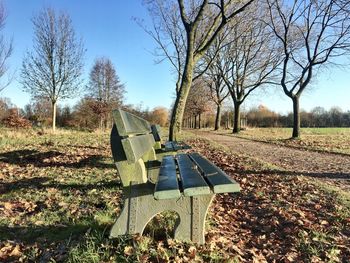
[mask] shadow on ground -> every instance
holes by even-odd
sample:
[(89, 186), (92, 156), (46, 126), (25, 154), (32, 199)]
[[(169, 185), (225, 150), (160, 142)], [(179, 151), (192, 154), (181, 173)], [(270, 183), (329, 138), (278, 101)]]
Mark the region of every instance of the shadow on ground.
[(315, 172), (295, 171), (275, 170), (257, 170), (259, 171), (253, 170), (236, 170), (235, 173), (244, 175), (255, 174), (265, 174), (269, 175), (273, 174), (277, 175), (294, 176), (304, 175), (305, 176), (317, 178), (334, 179), (334, 180), (341, 179), (347, 181), (350, 183), (350, 173), (346, 173), (328, 172), (321, 172), (323, 173)]
[(18, 180), (13, 182), (5, 183), (0, 183), (0, 194), (3, 194), (23, 189), (37, 189), (56, 188), (61, 190), (68, 189), (73, 189), (85, 191), (95, 189), (102, 189), (117, 188), (121, 186), (120, 179), (112, 180), (101, 180), (96, 183), (82, 184), (71, 183), (65, 184), (55, 182), (52, 178), (48, 177), (34, 177), (32, 178), (27, 178)]
[(23, 149), (4, 153), (0, 154), (0, 161), (5, 163), (18, 165), (22, 167), (26, 167), (28, 165), (32, 165), (36, 167), (61, 167), (63, 166), (69, 168), (79, 168), (86, 167), (104, 169), (109, 169), (114, 168), (113, 163), (104, 163), (105, 156), (101, 155), (90, 155), (84, 156), (79, 160), (75, 162), (71, 162), (72, 156), (66, 154), (58, 151), (54, 151), (40, 152), (36, 150)]

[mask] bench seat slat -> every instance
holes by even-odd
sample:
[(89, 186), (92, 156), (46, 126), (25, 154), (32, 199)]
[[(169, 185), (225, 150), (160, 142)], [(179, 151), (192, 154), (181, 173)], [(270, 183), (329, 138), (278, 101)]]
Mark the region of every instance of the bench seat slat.
[(185, 196), (191, 196), (209, 194), (211, 193), (210, 188), (198, 171), (195, 166), (195, 165), (191, 160), (187, 154), (177, 154), (176, 157), (178, 164), (179, 171), (183, 189), (183, 192)]
[(150, 151), (155, 143), (154, 139), (152, 134), (145, 134), (147, 135), (143, 135), (126, 138), (121, 140), (127, 159), (130, 163), (135, 163), (146, 153)]
[(214, 193), (238, 192), (240, 191), (240, 187), (238, 183), (231, 178), (226, 175), (222, 170), (208, 160), (197, 153), (191, 153), (190, 156), (200, 168), (202, 170), (203, 174), (213, 190)]
[(165, 151), (174, 151), (173, 145), (171, 141), (167, 141), (165, 144)]
[(176, 166), (175, 161), (173, 156), (164, 156), (162, 160), (162, 163), (160, 168), (159, 175), (157, 183), (155, 187), (154, 197), (159, 200), (162, 199), (169, 199), (178, 198), (182, 195), (181, 194), (176, 173)]
[(182, 149), (182, 146), (180, 145), (175, 141), (174, 143), (174, 141), (172, 142), (173, 148), (176, 152), (177, 151)]

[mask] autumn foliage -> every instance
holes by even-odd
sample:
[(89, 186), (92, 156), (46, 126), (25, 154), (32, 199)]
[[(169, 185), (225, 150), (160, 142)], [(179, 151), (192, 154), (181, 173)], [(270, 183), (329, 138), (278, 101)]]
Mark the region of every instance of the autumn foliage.
[(26, 119), (20, 116), (18, 112), (18, 109), (15, 108), (10, 110), (9, 111), (8, 117), (4, 118), (2, 122), (6, 127), (13, 128), (27, 128), (31, 127), (31, 123)]
[(168, 111), (166, 108), (162, 107), (155, 107), (150, 113), (150, 118), (149, 118), (151, 123), (157, 124), (163, 127), (167, 125), (168, 121)]

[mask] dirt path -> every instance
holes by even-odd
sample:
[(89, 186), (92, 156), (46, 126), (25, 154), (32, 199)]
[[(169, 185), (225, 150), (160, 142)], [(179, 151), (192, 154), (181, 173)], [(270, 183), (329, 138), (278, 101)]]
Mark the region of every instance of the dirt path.
[(238, 153), (244, 155), (267, 162), (275, 166), (282, 168), (283, 172), (287, 174), (301, 174), (318, 178), (326, 181), (347, 191), (350, 191), (350, 156), (348, 156), (310, 151), (300, 150), (288, 147), (260, 142), (252, 141), (248, 139), (240, 138), (228, 135), (222, 135), (204, 131), (195, 131), (194, 133), (204, 137), (225, 146)]

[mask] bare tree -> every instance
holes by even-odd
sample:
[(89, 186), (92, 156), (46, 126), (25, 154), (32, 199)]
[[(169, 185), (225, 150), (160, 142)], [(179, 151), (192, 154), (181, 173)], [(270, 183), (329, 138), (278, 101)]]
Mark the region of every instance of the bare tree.
[(219, 37), (214, 42), (212, 46), (208, 49), (207, 53), (204, 58), (209, 64), (209, 66), (205, 73), (204, 80), (208, 86), (210, 92), (210, 96), (212, 100), (216, 106), (216, 113), (215, 124), (214, 129), (219, 131), (221, 122), (221, 114), (222, 106), (224, 101), (230, 94), (225, 83), (220, 70), (222, 68), (222, 64), (226, 55), (220, 51), (221, 47), (219, 46), (223, 43)]
[[(2, 78), (8, 70), (7, 62), (12, 53), (12, 40), (7, 42), (3, 35), (0, 35), (0, 78)], [(6, 17), (5, 10), (2, 3), (0, 3), (0, 31), (5, 25), (5, 21)], [(0, 92), (7, 86), (8, 86), (10, 82), (10, 77), (9, 80), (4, 83), (3, 82), (0, 86)]]
[(282, 46), (283, 58), (282, 72), (280, 80), (284, 92), (293, 102), (293, 130), (292, 137), (297, 139), (300, 135), (300, 119), (299, 100), (302, 93), (309, 84), (313, 77), (315, 72), (334, 62), (334, 58), (348, 54), (350, 50), (350, 2), (339, 0), (295, 0), (291, 1), (275, 0), (267, 0), (270, 12), (270, 19), (269, 24), (277, 39)]
[(208, 111), (212, 108), (213, 104), (211, 100), (211, 95), (206, 83), (205, 82), (201, 77), (193, 82), (191, 90), (190, 90), (186, 104), (186, 108), (185, 109), (187, 117), (192, 118), (194, 118), (194, 128), (201, 128), (201, 118), (203, 114), (204, 113)]
[[(185, 34), (183, 51), (185, 55), (182, 61), (181, 78), (172, 114), (169, 132), (169, 140), (176, 140), (176, 134), (180, 132), (187, 98), (192, 84), (194, 73), (194, 69), (197, 63), (203, 56), (209, 47), (213, 42), (219, 33), (223, 31), (226, 25), (231, 19), (250, 5), (254, 0), (235, 1), (233, 0), (222, 0), (210, 1), (206, 0), (200, 1), (190, 0), (186, 2), (182, 0), (177, 1), (178, 6), (175, 10), (177, 16), (181, 18), (181, 26)], [(148, 2), (159, 13), (166, 17), (168, 14), (164, 13), (164, 10), (159, 9), (158, 5), (153, 5), (158, 1), (154, 0)]]
[(252, 5), (249, 10), (244, 13), (244, 16), (239, 14), (231, 24), (231, 35), (227, 45), (225, 45), (221, 53), (223, 53), (222, 60), (217, 65), (224, 81), (228, 89), (234, 104), (234, 122), (233, 133), (238, 133), (240, 130), (240, 122), (241, 106), (250, 94), (257, 89), (267, 84), (273, 84), (276, 77), (276, 70), (280, 62), (280, 57), (275, 38), (268, 29), (267, 25), (261, 19), (257, 19), (258, 16), (263, 17), (266, 10), (260, 4)]
[(179, 93), (185, 56), (186, 56), (186, 40), (185, 31), (180, 17), (178, 11), (178, 4), (172, 1), (154, 0), (145, 1), (148, 5), (148, 9), (153, 21), (153, 28), (150, 29), (145, 26), (141, 20), (137, 20), (137, 23), (143, 28), (146, 33), (150, 35), (157, 45), (157, 46), (153, 54), (156, 58), (156, 63), (160, 63), (167, 59), (172, 66), (175, 75), (176, 83), (176, 96)]
[(45, 8), (37, 15), (32, 20), (34, 28), (34, 47), (32, 52), (27, 52), (22, 64), (21, 79), (24, 91), (30, 92), (32, 96), (46, 97), (51, 101), (52, 107), (52, 128), (55, 132), (56, 122), (56, 106), (58, 100), (69, 98), (77, 94), (81, 83), (80, 78), (82, 73), (83, 63), (84, 48), (81, 40), (77, 40), (70, 16), (66, 13), (57, 14), (53, 9)]
[(52, 122), (51, 109), (51, 105), (52, 107), (50, 100), (47, 99), (47, 97), (41, 97), (37, 96), (34, 98), (32, 98), (31, 102), (24, 107), (25, 117), (34, 123), (38, 125), (48, 125)]
[(112, 62), (109, 58), (97, 58), (90, 72), (90, 78), (89, 85), (85, 88), (88, 93), (88, 97), (92, 99), (94, 103), (92, 103), (93, 109), (100, 117), (100, 128), (103, 129), (103, 124), (107, 128), (109, 118), (109, 114), (113, 108), (119, 107), (122, 105), (124, 98), (125, 90), (124, 86), (121, 82), (117, 74), (114, 66)]

